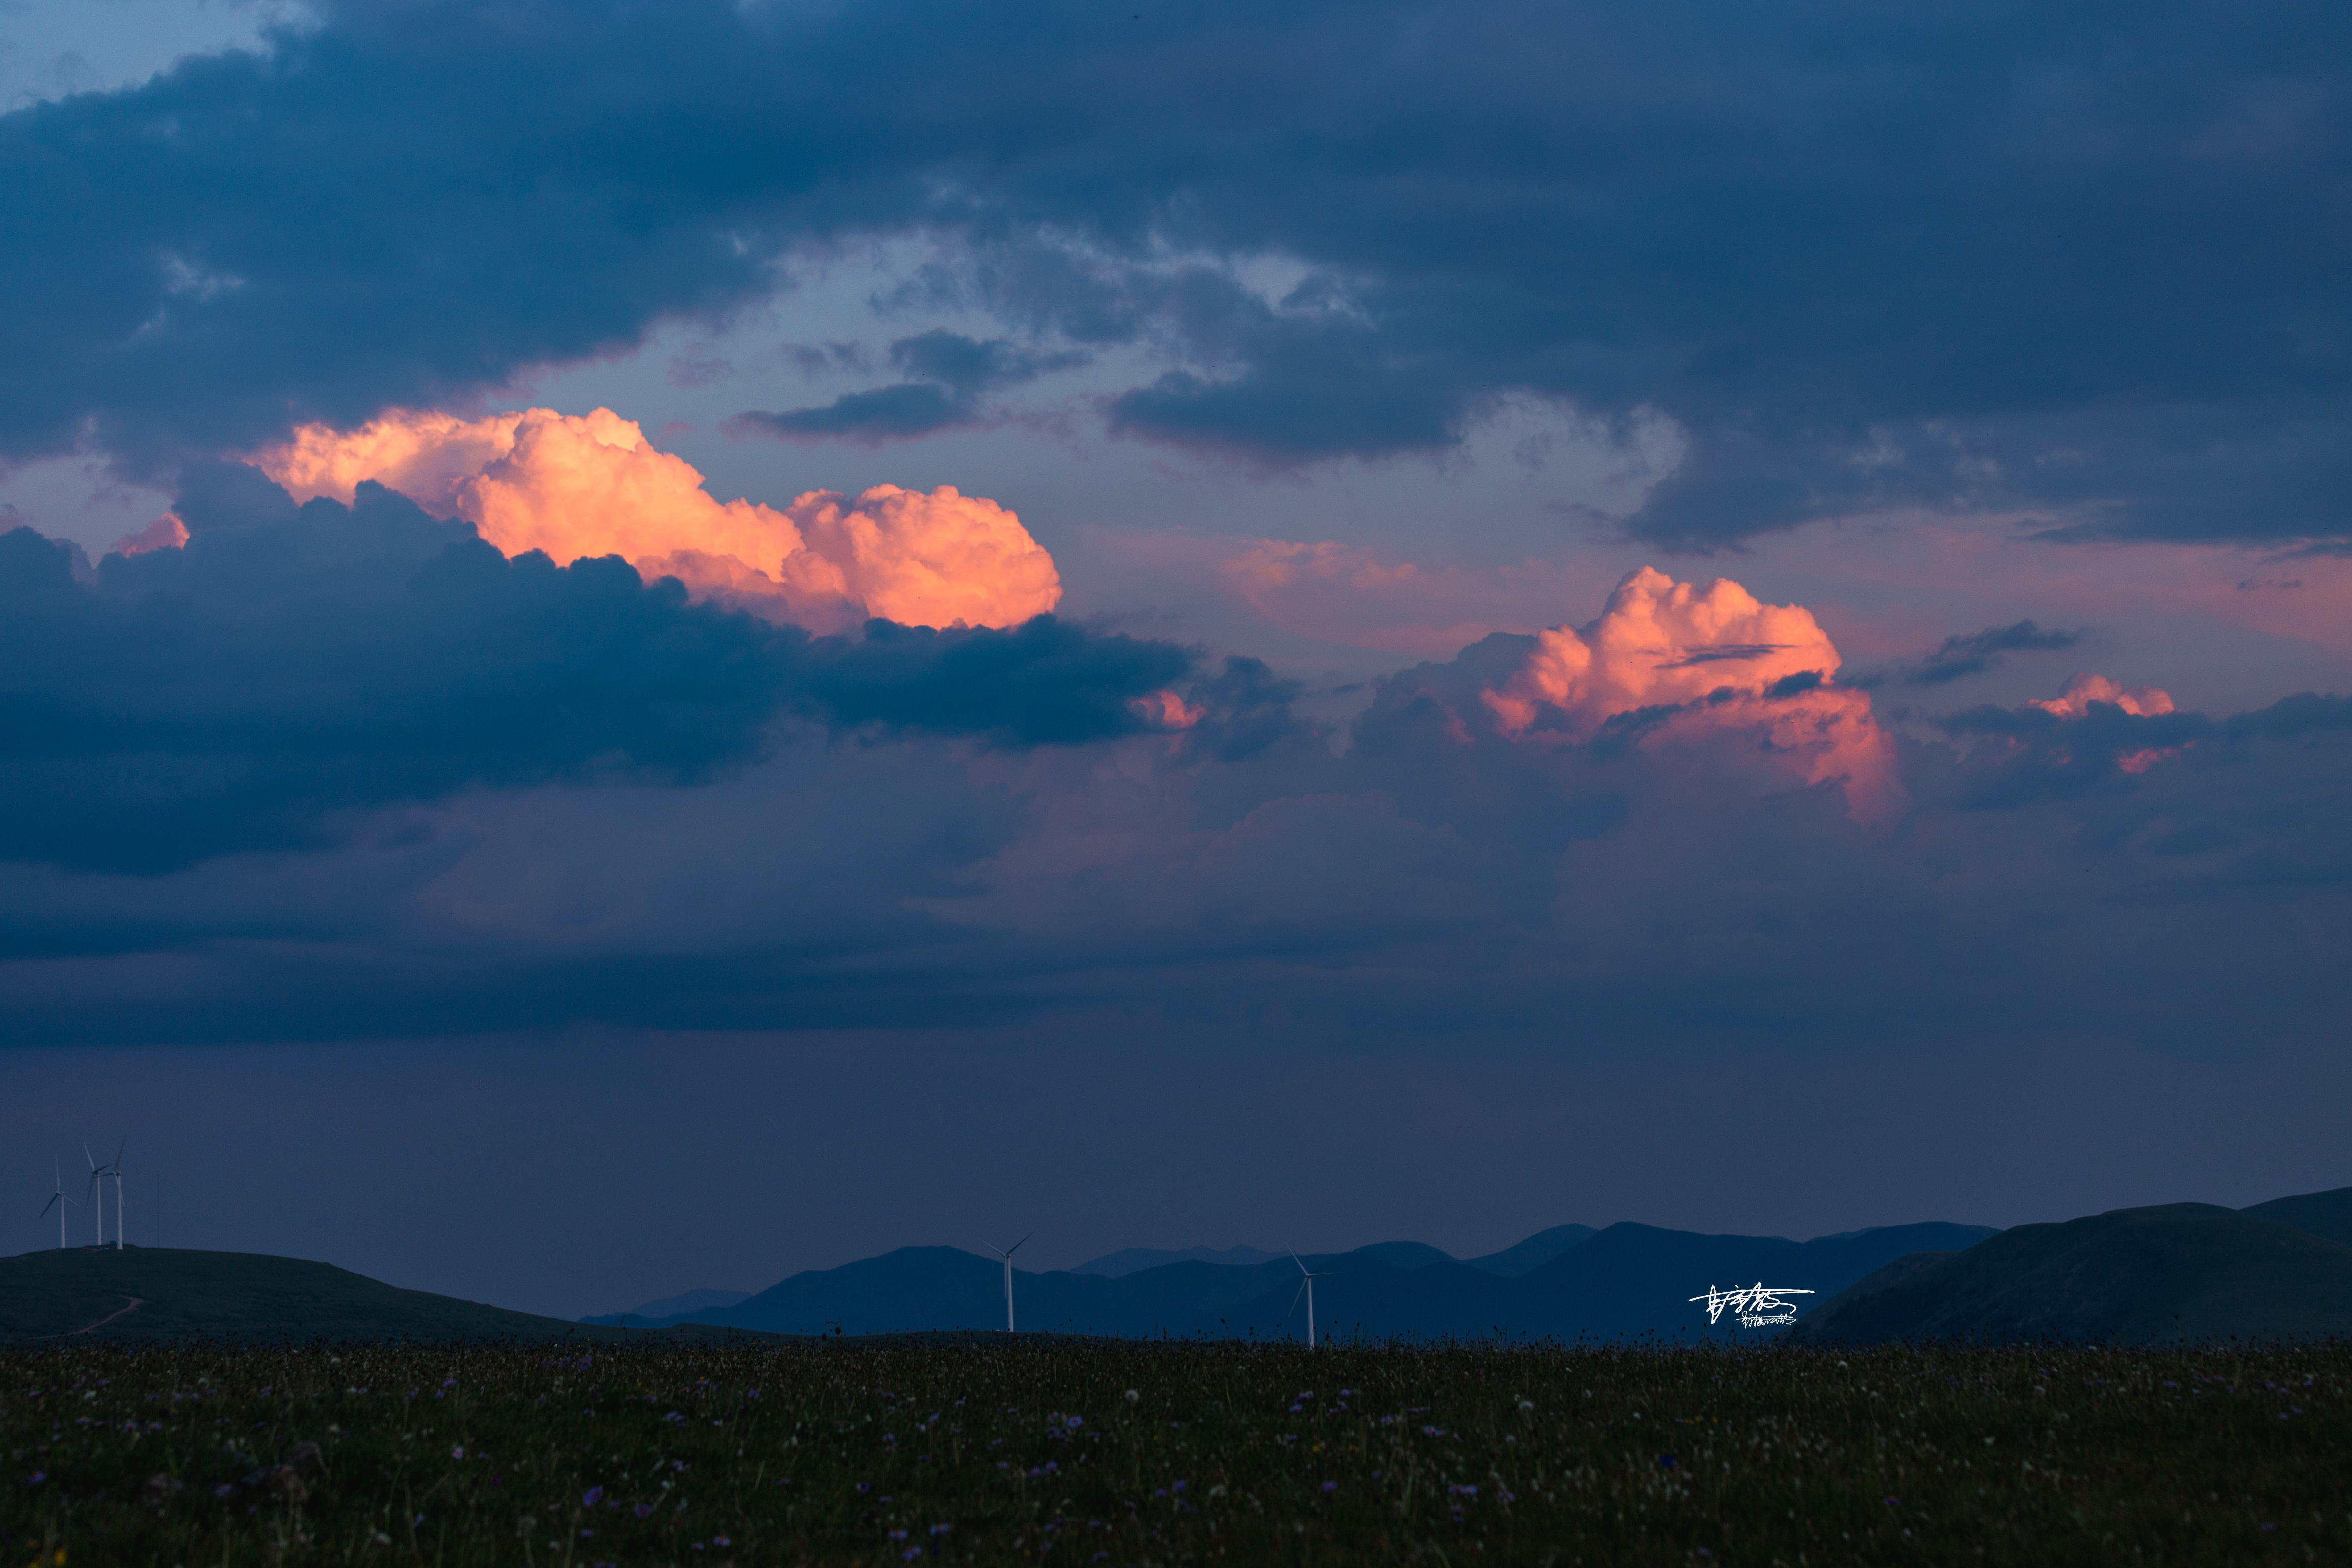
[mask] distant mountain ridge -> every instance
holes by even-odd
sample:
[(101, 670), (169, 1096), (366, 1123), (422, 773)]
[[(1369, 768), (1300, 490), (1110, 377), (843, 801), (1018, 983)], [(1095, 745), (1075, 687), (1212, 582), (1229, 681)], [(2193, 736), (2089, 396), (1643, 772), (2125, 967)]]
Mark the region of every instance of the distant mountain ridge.
[[(1546, 1263), (1561, 1253), (1598, 1234), (1591, 1226), (1572, 1224), (1548, 1228), (1503, 1251), (1462, 1260), (1427, 1244), (1407, 1241), (1381, 1243), (1355, 1249), (1357, 1255), (1374, 1257), (1397, 1268), (1410, 1269), (1450, 1261), (1504, 1278), (1517, 1278)], [(1175, 1250), (1127, 1248), (1076, 1266), (1067, 1272), (1118, 1278), (1149, 1268), (1191, 1260), (1241, 1268), (1277, 1261), (1289, 1255), (1245, 1246), (1216, 1249), (1200, 1247)], [(654, 1316), (647, 1308), (637, 1311)]]
[(1181, 1249), (1125, 1248), (1076, 1266), (1069, 1272), (1118, 1278), (1144, 1269), (1182, 1262), (1194, 1261), (1223, 1266), (1251, 1266), (1274, 1260), (1285, 1255), (1246, 1246), (1237, 1246), (1221, 1249), (1198, 1247)]
[[(1777, 1237), (1708, 1237), (1626, 1223), (1596, 1233), (1584, 1226), (1558, 1226), (1502, 1253), (1464, 1262), (1421, 1243), (1381, 1243), (1343, 1254), (1307, 1255), (1299, 1261), (1318, 1272), (1318, 1333), (1378, 1337), (1507, 1337), (1615, 1340), (1647, 1335), (1683, 1340), (1756, 1337), (1729, 1319), (1712, 1323), (1690, 1299), (1712, 1286), (1772, 1285), (1832, 1294), (1907, 1252), (1964, 1248), (1997, 1233), (1990, 1228), (1934, 1222), (1801, 1243)], [(1018, 1326), (1030, 1330), (1139, 1337), (1305, 1337), (1299, 1265), (1286, 1256), (1251, 1265), (1191, 1259), (1111, 1272), (1014, 1270)], [(1001, 1262), (951, 1247), (908, 1247), (830, 1269), (801, 1272), (737, 1304), (652, 1321), (614, 1317), (585, 1321), (646, 1326), (688, 1322), (790, 1333), (873, 1333), (1002, 1328), (1004, 1317)]]
[(752, 1292), (739, 1290), (699, 1289), (640, 1305), (614, 1317), (647, 1321), (682, 1315), (697, 1311), (733, 1306), (747, 1299)]

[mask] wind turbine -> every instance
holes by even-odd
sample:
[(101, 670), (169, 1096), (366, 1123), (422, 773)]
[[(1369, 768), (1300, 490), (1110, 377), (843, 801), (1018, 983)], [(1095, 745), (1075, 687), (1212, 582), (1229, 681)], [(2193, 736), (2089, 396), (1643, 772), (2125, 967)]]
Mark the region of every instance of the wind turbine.
[(1300, 1292), (1295, 1293), (1291, 1308), (1295, 1310), (1298, 1302), (1300, 1293), (1304, 1294), (1307, 1309), (1307, 1338), (1310, 1350), (1316, 1346), (1314, 1300), (1312, 1291), (1312, 1280), (1328, 1272), (1308, 1272), (1294, 1250), (1291, 1254), (1302, 1275)]
[(125, 1243), (124, 1208), (122, 1155), (127, 1146), (127, 1133), (119, 1144), (117, 1156), (110, 1168), (117, 1189), (117, 1250), (122, 1250)]
[(76, 1202), (66, 1195), (62, 1188), (61, 1168), (53, 1165), (53, 1175), (56, 1184), (52, 1198), (41, 1212), (40, 1217), (45, 1217), (50, 1208), (56, 1208), (59, 1214), (60, 1234), (59, 1250), (65, 1249), (67, 1244), (65, 1207)]
[(91, 1202), (91, 1194), (95, 1194), (94, 1223), (97, 1247), (103, 1248), (103, 1178), (107, 1173), (107, 1168), (99, 1166), (85, 1143), (86, 1161), (89, 1163), (89, 1175), (84, 1202)]
[(997, 1251), (1003, 1261), (1003, 1274), (1007, 1322), (1006, 1331), (1009, 1335), (1014, 1332), (1012, 1256), (1034, 1235), (1033, 1231), (1008, 1248), (997, 1248), (992, 1246), (990, 1249)]

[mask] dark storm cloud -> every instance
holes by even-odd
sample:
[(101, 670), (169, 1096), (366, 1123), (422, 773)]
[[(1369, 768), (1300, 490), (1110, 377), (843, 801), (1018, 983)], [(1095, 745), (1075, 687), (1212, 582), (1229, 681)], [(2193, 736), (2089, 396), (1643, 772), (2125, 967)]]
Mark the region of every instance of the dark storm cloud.
[[(1624, 8), (1526, 5), (1067, 7), (744, 7), (708, 0), (668, 6), (330, 6), (317, 29), (278, 37), (274, 57), (194, 60), (141, 89), (36, 106), (0, 120), (0, 283), (10, 299), (0, 358), (37, 369), (0, 389), (0, 450), (24, 456), (93, 438), (136, 461), (250, 445), (306, 416), (351, 423), (390, 403), (429, 404), (531, 364), (614, 350), (667, 314), (720, 316), (774, 288), (773, 260), (798, 242), (921, 229), (941, 247), (918, 291), (990, 310), (1035, 345), (1149, 346), (1168, 368), (1110, 401), (1113, 428), (1269, 466), (1444, 450), (1504, 395), (1555, 398), (1606, 422), (1659, 411), (1689, 433), (1689, 456), (1626, 526), (1660, 545), (1705, 549), (1819, 515), (1888, 505), (2004, 509), (2060, 537), (2344, 539), (2352, 485), (2352, 337), (2343, 214), (2352, 14), (2326, 4), (1881, 6), (1837, 0), (1767, 10), (1712, 0)], [(908, 381), (781, 416), (799, 434), (908, 435), (963, 417), (975, 383), (910, 363)], [(1224, 263), (1261, 255), (1305, 268), (1277, 299)]]
[(1913, 662), (1866, 672), (1841, 676), (1843, 683), (1869, 689), (1887, 685), (1932, 688), (2002, 667), (2011, 653), (2067, 650), (2082, 644), (2083, 632), (2043, 628), (2029, 618), (2004, 627), (1990, 627), (1976, 633), (1952, 635), (1921, 658)]
[[(604, 1025), (747, 1029), (1011, 1026), (1285, 1031), (1364, 1047), (1462, 1037), (1507, 1054), (1747, 1047), (1801, 1052), (1967, 1040), (1983, 1030), (2126, 1039), (2193, 1054), (2221, 1039), (2258, 1044), (2332, 1027), (2347, 976), (2333, 941), (2352, 873), (2336, 786), (2352, 763), (2352, 700), (2306, 696), (2239, 716), (1973, 709), (1949, 720), (1949, 741), (1900, 742), (1907, 810), (1879, 827), (1858, 824), (1837, 784), (1803, 784), (1750, 721), (1717, 725), (1706, 702), (1636, 711), (1583, 739), (1538, 726), (1513, 738), (1484, 700), (1533, 646), (1509, 635), (1386, 679), (1344, 731), (1301, 718), (1299, 687), (1245, 658), (1191, 674), (1189, 654), (1040, 620), (1000, 633), (869, 626), (860, 642), (815, 638), (688, 604), (613, 562), (508, 561), (385, 492), (300, 510), (232, 469), (212, 471), (187, 550), (105, 562), (86, 584), (68, 552), (22, 531), (1, 537), (6, 763), (0, 792), (0, 1036), (57, 1039), (268, 1038)], [(1133, 698), (1170, 686), (1192, 728), (1140, 734)]]
[(323, 499), (299, 508), (252, 469), (226, 465), (196, 472), (180, 507), (192, 530), (187, 548), (105, 558), (93, 575), (64, 547), (21, 528), (0, 538), (0, 857), (149, 872), (239, 850), (318, 849), (339, 840), (355, 813), (459, 792), (604, 777), (690, 784), (751, 759), (780, 713), (840, 728), (967, 737), (1011, 746), (1089, 742), (1139, 730), (1133, 699), (1183, 677), (1192, 660), (1183, 650), (1041, 618), (1006, 630), (906, 628), (877, 620), (854, 642), (689, 604), (674, 579), (648, 585), (617, 558), (556, 565), (536, 552), (509, 561), (463, 523), (435, 521), (396, 493), (365, 483), (352, 509)]
[(948, 389), (929, 384), (906, 383), (842, 395), (830, 404), (782, 412), (747, 411), (727, 420), (723, 427), (730, 435), (763, 434), (783, 437), (843, 437), (869, 442), (921, 436), (970, 422), (972, 410)]
[(918, 380), (845, 395), (828, 405), (778, 413), (748, 411), (727, 421), (729, 434), (761, 434), (790, 438), (838, 437), (869, 443), (919, 436), (978, 421), (983, 394), (1087, 363), (1083, 353), (1034, 353), (1002, 338), (983, 342), (938, 329), (894, 342), (889, 351), (893, 363)]

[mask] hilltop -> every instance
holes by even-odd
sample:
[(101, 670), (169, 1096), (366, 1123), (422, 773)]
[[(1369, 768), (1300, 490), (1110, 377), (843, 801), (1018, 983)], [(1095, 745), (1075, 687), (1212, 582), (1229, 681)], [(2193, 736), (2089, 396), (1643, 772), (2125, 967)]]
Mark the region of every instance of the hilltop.
[[(2250, 1211), (2185, 1204), (2113, 1211), (2064, 1223), (2018, 1226), (1960, 1254), (1916, 1255), (1895, 1260), (1801, 1318), (1789, 1335), (1795, 1343), (1868, 1343), (1895, 1341), (1960, 1340), (1987, 1343), (2055, 1342), (2136, 1345), (2236, 1340), (2295, 1342), (2352, 1337), (2352, 1248)], [(2272, 1212), (2330, 1214), (2348, 1194), (2338, 1192), (2260, 1205)]]
[[(134, 1247), (43, 1250), (0, 1259), (0, 1344), (77, 1344), (198, 1339), (242, 1342), (406, 1340), (436, 1342), (583, 1341), (599, 1342), (640, 1342), (647, 1336), (625, 1329), (581, 1324), (391, 1286), (325, 1263), (260, 1255)], [(730, 1331), (698, 1327), (667, 1331), (667, 1338), (723, 1338)]]

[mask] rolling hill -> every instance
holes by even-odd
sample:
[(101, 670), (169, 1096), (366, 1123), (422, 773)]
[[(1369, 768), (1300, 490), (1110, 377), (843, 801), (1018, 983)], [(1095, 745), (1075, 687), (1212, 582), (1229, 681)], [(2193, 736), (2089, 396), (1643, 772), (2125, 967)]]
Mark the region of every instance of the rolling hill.
[(2040, 1341), (2131, 1344), (2238, 1340), (2295, 1341), (2352, 1336), (2352, 1248), (2250, 1211), (2187, 1204), (2113, 1211), (2064, 1223), (2018, 1226), (1962, 1253), (1900, 1258), (1803, 1316), (1789, 1333), (1794, 1343), (1856, 1343), (1934, 1340), (1996, 1343)]
[(2281, 1223), (2342, 1246), (2352, 1247), (2352, 1186), (2327, 1191), (2284, 1197), (2251, 1206), (2237, 1212)]
[[(0, 1259), (0, 1344), (200, 1340), (239, 1342), (403, 1340), (427, 1342), (615, 1342), (643, 1337), (619, 1328), (584, 1325), (386, 1285), (329, 1264), (259, 1255), (173, 1249), (84, 1247), (38, 1251)], [(698, 1327), (668, 1332), (696, 1339), (731, 1331)]]

